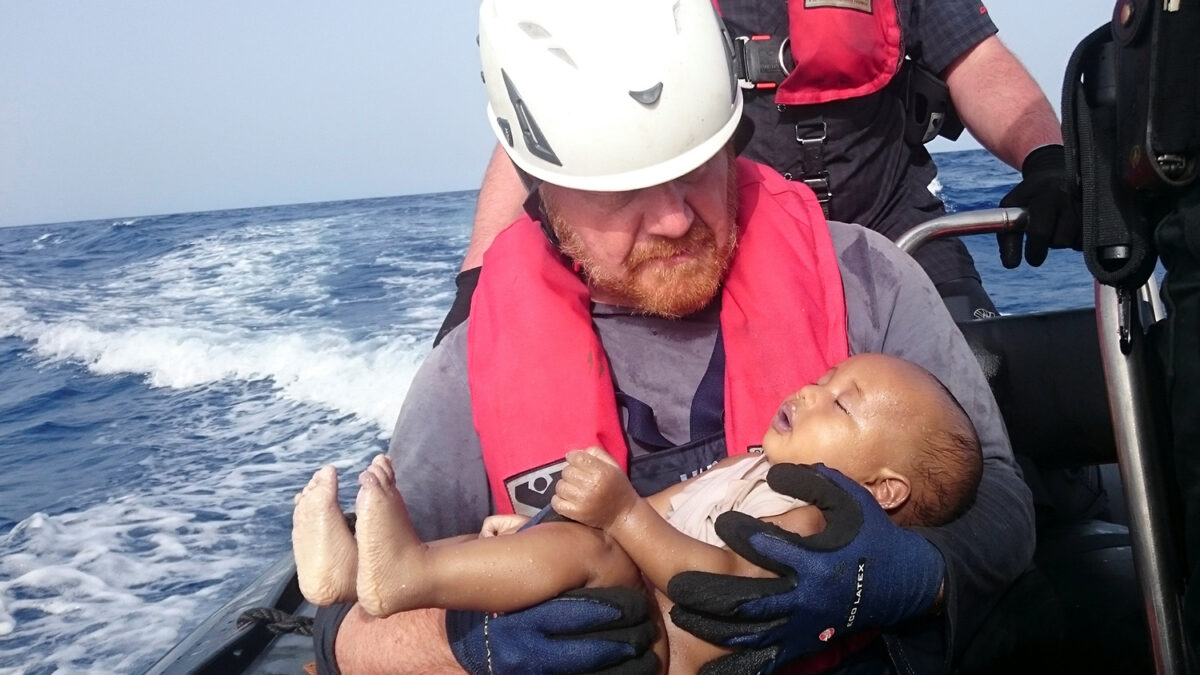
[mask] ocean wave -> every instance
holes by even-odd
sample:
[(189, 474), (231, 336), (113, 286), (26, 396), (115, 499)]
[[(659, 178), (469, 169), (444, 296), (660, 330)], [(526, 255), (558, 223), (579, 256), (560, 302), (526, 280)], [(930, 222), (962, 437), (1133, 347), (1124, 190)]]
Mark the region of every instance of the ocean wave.
[(6, 334), (31, 342), (33, 352), (45, 360), (78, 362), (97, 375), (130, 374), (142, 375), (149, 386), (179, 389), (222, 381), (271, 381), (282, 398), (316, 404), (342, 414), (351, 414), (376, 424), (382, 434), (388, 434), (411, 381), (429, 346), (410, 337), (374, 337), (358, 343), (336, 334), (281, 334), (246, 332), (235, 333), (174, 326), (148, 326), (103, 331), (73, 320), (55, 324), (36, 320), (21, 308), (0, 302), (0, 320)]
[[(27, 654), (39, 653), (38, 663), (69, 672), (140, 672), (287, 549), (292, 495), (301, 489), (315, 467), (330, 463), (341, 470), (346, 489), (370, 456), (383, 448), (367, 425), (329, 419), (331, 415), (293, 404), (250, 399), (230, 404), (228, 392), (216, 399), (223, 404), (205, 411), (194, 394), (177, 397), (195, 427), (182, 422), (183, 414), (163, 421), (165, 432), (154, 431), (156, 451), (145, 455), (123, 481), (109, 484), (102, 494), (81, 494), (65, 513), (30, 513), (0, 538), (0, 636), (0, 667), (25, 663)], [(112, 431), (116, 448), (126, 444), (123, 428)], [(353, 498), (353, 490), (343, 489), (343, 502)], [(127, 434), (146, 433), (137, 424)], [(137, 630), (137, 641), (128, 640), (130, 630)]]
[(56, 246), (63, 243), (64, 239), (60, 234), (53, 232), (46, 232), (35, 238), (31, 244), (32, 250), (42, 250), (49, 246)]
[(342, 472), (345, 507), (353, 500), (353, 479), (375, 453), (382, 452), (407, 389), (454, 292), (453, 278), (469, 228), (472, 199), (437, 196), (112, 220), (7, 231), (0, 238), (0, 415), (0, 448), (7, 471), (0, 532), (0, 672), (141, 672), (287, 549), (292, 498), (317, 467), (331, 463)]
[[(238, 571), (244, 569), (246, 560), (220, 551), (209, 551), (199, 544), (203, 539), (238, 537), (239, 523), (199, 522), (185, 511), (144, 504), (134, 499), (125, 499), (55, 518), (39, 513), (29, 517), (0, 540), (0, 548), (8, 552), (0, 561), (0, 633), (22, 638), (10, 647), (0, 641), (0, 663), (17, 664), (25, 660), (23, 655), (39, 653), (38, 662), (66, 672), (136, 672), (147, 665), (188, 626), (194, 623), (198, 609), (229, 593), (222, 586), (239, 583)], [(137, 639), (130, 640), (127, 631), (136, 626)], [(188, 580), (187, 588), (178, 587), (179, 580)]]

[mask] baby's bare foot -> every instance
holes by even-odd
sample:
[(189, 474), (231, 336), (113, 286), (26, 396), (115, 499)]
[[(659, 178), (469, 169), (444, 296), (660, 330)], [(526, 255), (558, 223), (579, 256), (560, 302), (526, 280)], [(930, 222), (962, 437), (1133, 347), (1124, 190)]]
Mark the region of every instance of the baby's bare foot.
[(325, 466), (316, 472), (303, 491), (295, 496), (294, 504), (292, 539), (300, 589), (306, 599), (316, 605), (328, 605), (355, 600), (355, 592), (357, 561), (357, 547), (337, 501), (337, 471), (331, 466)]
[(425, 548), (413, 528), (400, 494), (395, 487), (395, 478), (390, 459), (380, 454), (359, 477), (360, 487), (356, 502), (358, 555), (357, 592), (359, 602), (368, 613), (380, 617), (419, 607), (422, 585), (420, 580), (422, 567), (419, 559)]

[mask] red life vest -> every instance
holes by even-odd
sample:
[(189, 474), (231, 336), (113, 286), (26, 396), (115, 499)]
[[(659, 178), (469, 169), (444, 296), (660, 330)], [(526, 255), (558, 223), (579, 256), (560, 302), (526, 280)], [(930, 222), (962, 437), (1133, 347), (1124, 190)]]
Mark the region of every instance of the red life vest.
[(815, 104), (867, 95), (882, 89), (898, 72), (904, 57), (902, 34), (895, 0), (787, 0), (789, 45), (795, 66), (777, 89), (775, 99), (779, 104), (802, 105)]
[[(487, 251), (472, 305), (468, 330), (468, 371), (473, 415), (497, 512), (512, 513), (514, 504), (506, 480), (561, 460), (568, 450), (600, 445), (628, 470), (628, 453), (615, 402), (614, 387), (603, 347), (593, 329), (588, 289), (535, 223), (525, 216), (501, 233)], [(780, 402), (805, 383), (811, 382), (848, 355), (844, 299), (837, 259), (820, 207), (808, 187), (786, 181), (773, 170), (746, 160), (738, 160), (740, 209), (738, 246), (723, 288), (720, 322), (726, 353), (725, 391), (727, 448), (734, 455), (759, 442)]]

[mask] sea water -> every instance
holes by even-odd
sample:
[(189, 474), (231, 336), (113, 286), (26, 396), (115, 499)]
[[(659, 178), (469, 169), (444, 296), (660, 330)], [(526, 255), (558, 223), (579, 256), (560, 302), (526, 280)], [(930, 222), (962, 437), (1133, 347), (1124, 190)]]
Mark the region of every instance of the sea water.
[[(0, 673), (139, 673), (289, 548), (291, 499), (317, 467), (330, 462), (340, 469), (343, 505), (352, 503), (354, 478), (374, 454), (385, 451), (392, 424), (412, 378), (453, 298), (455, 273), (469, 235), (476, 193), (472, 191), (0, 229)], [(966, 239), (999, 310), (1009, 313), (1083, 306), (1092, 303), (1092, 284), (1078, 253), (1058, 250), (1039, 269), (1002, 270), (993, 236)], [(955, 212), (993, 207), (1020, 177), (983, 151), (940, 154), (941, 178), (933, 187)]]

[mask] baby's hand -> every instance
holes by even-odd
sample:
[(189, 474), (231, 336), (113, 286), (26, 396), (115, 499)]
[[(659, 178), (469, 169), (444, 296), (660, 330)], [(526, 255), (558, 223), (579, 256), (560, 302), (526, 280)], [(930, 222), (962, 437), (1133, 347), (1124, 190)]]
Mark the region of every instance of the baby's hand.
[(516, 514), (504, 514), (502, 515), (494, 515), (486, 517), (482, 525), (480, 534), (480, 538), (494, 537), (499, 535), (510, 534), (516, 531), (528, 521), (529, 517)]
[(602, 448), (592, 447), (585, 450), (569, 451), (566, 456), (568, 464), (556, 486), (555, 494), (550, 503), (556, 512), (578, 522), (601, 529), (607, 528), (636, 503), (638, 496), (628, 478), (614, 460)]

